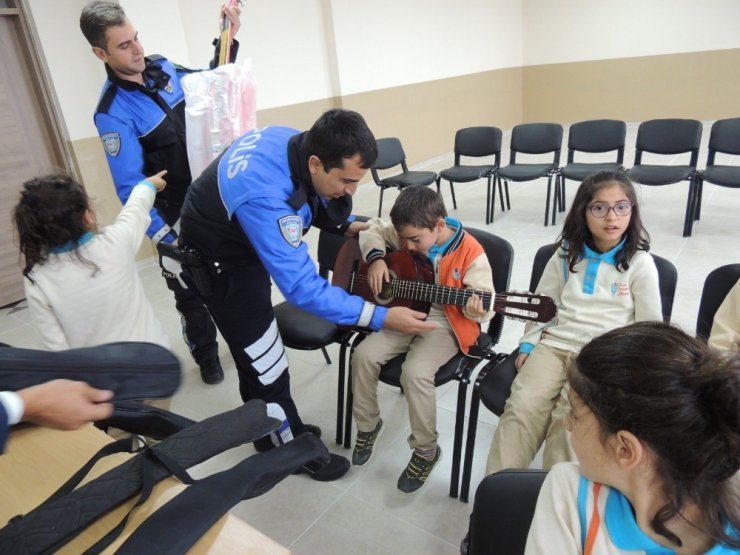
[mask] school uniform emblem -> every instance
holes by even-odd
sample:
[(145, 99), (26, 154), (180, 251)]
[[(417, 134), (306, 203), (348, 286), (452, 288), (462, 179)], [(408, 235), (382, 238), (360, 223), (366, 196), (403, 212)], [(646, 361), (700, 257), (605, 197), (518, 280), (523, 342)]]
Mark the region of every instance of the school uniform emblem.
[(282, 216), (278, 221), (280, 230), (284, 238), (289, 244), (295, 248), (297, 248), (301, 241), (303, 227), (302, 224), (302, 219), (297, 215)]
[(101, 138), (105, 151), (111, 156), (116, 157), (120, 150), (120, 134), (116, 132), (105, 133)]

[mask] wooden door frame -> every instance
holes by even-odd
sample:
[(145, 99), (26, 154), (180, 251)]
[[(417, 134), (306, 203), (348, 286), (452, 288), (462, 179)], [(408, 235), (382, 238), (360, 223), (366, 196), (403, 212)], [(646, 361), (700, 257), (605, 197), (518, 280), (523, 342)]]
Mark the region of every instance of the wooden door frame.
[(79, 172), (75, 159), (70, 149), (67, 132), (63, 122), (62, 112), (57, 99), (50, 74), (40, 47), (40, 42), (33, 24), (32, 12), (27, 0), (14, 0), (16, 8), (0, 8), (0, 16), (17, 16), (21, 31), (20, 36), (26, 51), (31, 77), (31, 81), (40, 102), (41, 113), (50, 135), (51, 146), (54, 150), (53, 157), (64, 165), (63, 169), (79, 178)]

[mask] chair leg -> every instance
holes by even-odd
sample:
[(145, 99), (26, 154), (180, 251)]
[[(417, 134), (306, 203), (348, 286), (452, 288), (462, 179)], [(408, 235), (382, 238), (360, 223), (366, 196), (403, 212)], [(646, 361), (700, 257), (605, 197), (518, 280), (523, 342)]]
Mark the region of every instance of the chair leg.
[(693, 222), (696, 209), (697, 198), (698, 194), (697, 189), (698, 189), (697, 178), (692, 178), (689, 183), (689, 190), (687, 200), (683, 234), (684, 237), (690, 237), (692, 233)]
[(487, 203), (487, 224), (492, 224), (494, 219), (496, 188), (495, 177), (488, 177), (488, 189), (490, 196), (490, 202)]
[[(558, 206), (560, 202), (560, 183), (559, 176), (555, 175), (555, 189), (553, 198), (552, 211), (552, 219), (551, 224), (555, 226), (556, 220), (556, 214)], [(548, 178), (548, 182), (550, 182), (552, 178), (550, 175)], [(548, 190), (550, 187), (548, 183)]]
[(561, 176), (560, 185), (560, 190), (561, 196), (560, 200), (559, 209), (560, 213), (565, 211), (566, 196), (565, 189), (565, 184), (566, 180), (565, 178)]
[(438, 176), (435, 181), (436, 183), (437, 194), (441, 194), (441, 177)]
[(347, 370), (346, 359), (346, 350), (352, 338), (350, 333), (342, 339), (340, 350), (340, 355), (338, 371), (337, 402), (337, 415), (335, 441), (338, 445), (342, 445), (343, 435), (344, 411), (345, 395), (345, 387)]
[(466, 406), (466, 398), (467, 380), (461, 380), (458, 389), (458, 395), (456, 413), (452, 464), (451, 473), (450, 490), (449, 495), (453, 498), (458, 498), (458, 492), (460, 473), (460, 467), (462, 452), (462, 447), (464, 428), (464, 414)]
[[(504, 190), (505, 188), (507, 210), (511, 209), (509, 193), (508, 182), (506, 179), (504, 182)], [(498, 192), (501, 194), (501, 191)]]
[(694, 220), (700, 221), (703, 190), (703, 177), (697, 177), (697, 188), (695, 192), (695, 197), (696, 199), (694, 211)]
[(323, 347), (321, 348), (322, 354), (323, 354), (327, 365), (329, 365), (331, 364), (331, 360), (325, 347)]
[(474, 387), (471, 397), (471, 404), (469, 413), (467, 434), (463, 466), (462, 479), (459, 499), (463, 502), (468, 502), (468, 498), (471, 476), (476, 434), (480, 400), (478, 388)]
[(549, 209), (551, 194), (551, 179), (548, 178), (547, 191), (545, 208), (544, 225), (546, 228), (548, 225)]
[(384, 189), (385, 188), (381, 187), (379, 203), (378, 218), (382, 217), (381, 216), (382, 208), (383, 197)]
[(457, 209), (456, 201), (453, 183), (452, 181), (449, 181), (450, 187), (453, 203), (453, 207), (456, 211)]

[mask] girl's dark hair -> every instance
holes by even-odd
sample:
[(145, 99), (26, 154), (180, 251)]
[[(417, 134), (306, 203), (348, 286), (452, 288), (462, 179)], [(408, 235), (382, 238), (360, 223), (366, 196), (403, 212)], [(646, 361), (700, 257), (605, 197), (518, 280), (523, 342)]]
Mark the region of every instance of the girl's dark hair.
[(390, 212), (391, 224), (397, 229), (409, 225), (422, 229), (433, 229), (439, 220), (447, 215), (442, 196), (428, 186), (420, 185), (413, 185), (402, 189)]
[(568, 371), (568, 379), (571, 387), (598, 419), (605, 437), (620, 430), (629, 431), (646, 444), (655, 455), (656, 473), (663, 478), (662, 488), (668, 503), (658, 510), (650, 523), (655, 531), (680, 546), (682, 541), (667, 529), (666, 523), (680, 514), (687, 503), (692, 502), (702, 511), (704, 531), (717, 541), (734, 548), (740, 547), (740, 502), (732, 480), (740, 467), (740, 352), (715, 350), (678, 329), (659, 322), (640, 322), (602, 334), (584, 347)]
[(640, 215), (640, 211), (634, 187), (630, 179), (623, 171), (601, 171), (586, 178), (581, 184), (578, 189), (571, 208), (565, 220), (562, 231), (558, 239), (557, 246), (564, 251), (570, 272), (575, 272), (574, 266), (581, 260), (584, 245), (591, 243), (592, 235), (588, 228), (586, 216), (587, 207), (599, 190), (611, 186), (616, 182), (622, 189), (628, 199), (633, 205), (629, 224), (625, 233), (625, 245), (617, 254), (615, 264), (617, 270), (624, 271), (629, 268), (629, 262), (638, 250), (649, 251), (649, 235), (643, 226)]
[[(69, 176), (61, 174), (51, 174), (26, 181), (20, 194), (20, 199), (13, 211), (13, 220), (19, 237), (20, 251), (26, 260), (22, 272), (27, 278), (36, 264), (43, 264), (48, 258), (50, 250), (54, 247), (77, 241), (89, 230), (85, 220), (85, 212), (90, 209), (89, 199), (83, 187)], [(96, 270), (97, 266), (81, 257), (76, 247), (75, 254), (80, 261)]]

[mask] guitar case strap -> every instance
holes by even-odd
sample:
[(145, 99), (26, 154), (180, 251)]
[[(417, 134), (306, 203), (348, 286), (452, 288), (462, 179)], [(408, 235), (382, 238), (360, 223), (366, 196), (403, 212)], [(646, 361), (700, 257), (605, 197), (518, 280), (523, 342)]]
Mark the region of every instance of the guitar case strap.
[(115, 553), (119, 555), (139, 555), (143, 553), (156, 553), (160, 555), (178, 555), (186, 552), (219, 518), (240, 501), (261, 495), (302, 465), (317, 459), (327, 462), (329, 458), (326, 448), (319, 438), (307, 433), (267, 452), (250, 457), (230, 469), (197, 481), (156, 511), (133, 532)]
[[(63, 486), (47, 500), (24, 516), (15, 517), (0, 532), (0, 554), (25, 555), (29, 554), (52, 553), (65, 544), (93, 522), (140, 492), (139, 504), (145, 500), (154, 484), (173, 474), (186, 483), (193, 482), (183, 469), (196, 465), (226, 450), (255, 440), (277, 430), (281, 424), (278, 419), (268, 417), (264, 401), (252, 400), (238, 408), (194, 423), (150, 448), (146, 448), (135, 456), (75, 490), (71, 491), (98, 459), (111, 452), (121, 451), (127, 439), (105, 447)], [(127, 517), (87, 553), (99, 553), (113, 541), (125, 524)]]
[(109, 418), (95, 422), (95, 426), (105, 431), (110, 427), (118, 428), (132, 434), (143, 436), (157, 440), (161, 440), (195, 423), (195, 421), (185, 417), (161, 408), (134, 401), (115, 401), (113, 405), (113, 414)]
[(0, 391), (15, 391), (61, 378), (86, 382), (95, 388), (112, 390), (116, 401), (168, 398), (172, 396), (179, 386), (181, 378), (180, 363), (173, 353), (161, 346), (143, 342), (118, 342), (98, 346), (58, 351), (48, 351), (9, 347), (0, 348)]

